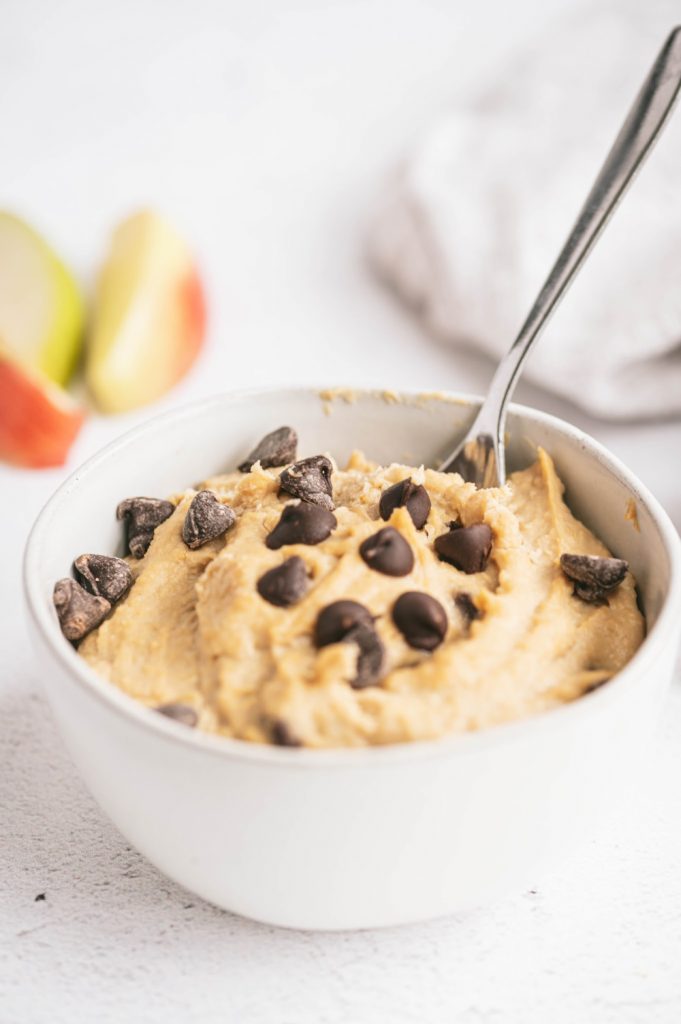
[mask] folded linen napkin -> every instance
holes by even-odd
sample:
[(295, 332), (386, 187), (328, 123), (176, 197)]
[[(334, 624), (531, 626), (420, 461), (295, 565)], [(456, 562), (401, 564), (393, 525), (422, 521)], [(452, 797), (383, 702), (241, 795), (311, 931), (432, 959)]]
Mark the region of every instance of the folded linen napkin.
[[(495, 77), (497, 82), (437, 121), (385, 190), (369, 239), (370, 256), (376, 269), (420, 315), (431, 332), (454, 343), (472, 345), (497, 358), (509, 347), (568, 233), (639, 86), (680, 12), (677, 0), (620, 0), (589, 5), (549, 29)], [(681, 413), (681, 111), (676, 114), (541, 338), (526, 368), (527, 377), (603, 417), (620, 419)]]

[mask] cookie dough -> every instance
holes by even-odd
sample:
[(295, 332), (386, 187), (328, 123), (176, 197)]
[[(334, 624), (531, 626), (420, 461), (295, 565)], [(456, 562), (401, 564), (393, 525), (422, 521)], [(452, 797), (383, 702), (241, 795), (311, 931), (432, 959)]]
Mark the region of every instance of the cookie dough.
[[(636, 602), (635, 583), (625, 564), (611, 559), (604, 589), (579, 575), (610, 555), (602, 543), (569, 512), (550, 456), (540, 449), (535, 465), (512, 475), (504, 488), (479, 490), (456, 475), (400, 465), (379, 467), (356, 452), (342, 471), (326, 455), (313, 458), (303, 470), (248, 461), (239, 472), (213, 477), (200, 486), (235, 514), (211, 517), (229, 524), (218, 537), (207, 526), (193, 548), (185, 538), (197, 536), (195, 489), (172, 497), (173, 513), (159, 522), (142, 557), (126, 559), (135, 581), (105, 620), (82, 640), (78, 651), (97, 672), (141, 702), (205, 730), (250, 741), (317, 747), (359, 746), (417, 740), (486, 727), (531, 715), (575, 699), (607, 680), (629, 660), (643, 640), (645, 624)], [(560, 560), (564, 554), (597, 558), (576, 560), (576, 570)]]

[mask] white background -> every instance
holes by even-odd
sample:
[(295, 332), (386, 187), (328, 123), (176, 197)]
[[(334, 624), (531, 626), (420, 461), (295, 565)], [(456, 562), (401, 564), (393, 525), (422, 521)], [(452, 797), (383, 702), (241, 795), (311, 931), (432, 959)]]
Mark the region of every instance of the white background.
[[(353, 2), (118, 2), (105, 5), (79, 0), (0, 0), (0, 203), (25, 215), (47, 234), (88, 288), (113, 224), (133, 208), (151, 203), (167, 213), (194, 244), (209, 292), (210, 330), (206, 353), (187, 380), (154, 409), (119, 418), (91, 419), (72, 453), (71, 467), (147, 413), (214, 391), (258, 384), (345, 383), (483, 390), (491, 367), (477, 356), (453, 352), (428, 339), (367, 272), (363, 252), (366, 225), (381, 179), (435, 112), (460, 97), (469, 82), (494, 75), (499, 57), (569, 4), (569, 0), (470, 3), (405, 0)], [(639, 786), (630, 795), (627, 814), (614, 819), (557, 873), (489, 909), (417, 927), (343, 935), (315, 935), (274, 930), (219, 912), (169, 883), (127, 845), (94, 805), (67, 759), (41, 695), (24, 631), (19, 584), (21, 551), (30, 522), (66, 471), (28, 472), (0, 470), (0, 1022), (218, 1021), (335, 1024), (362, 1022), (675, 1022), (681, 1019), (681, 692), (676, 687)], [(521, 398), (574, 420), (612, 447), (648, 483), (680, 525), (679, 423), (607, 426), (536, 390), (521, 386)]]

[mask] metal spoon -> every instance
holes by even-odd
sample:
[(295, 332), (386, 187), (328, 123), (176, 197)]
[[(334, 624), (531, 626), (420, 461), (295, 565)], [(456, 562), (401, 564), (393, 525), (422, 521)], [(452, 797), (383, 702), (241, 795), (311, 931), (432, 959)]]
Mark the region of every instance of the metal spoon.
[(496, 370), (486, 397), (473, 423), (465, 437), (439, 467), (441, 472), (456, 471), (479, 487), (499, 486), (505, 483), (504, 431), (507, 406), (527, 356), (549, 318), (570, 285), (618, 202), (659, 135), (671, 111), (681, 86), (681, 27), (677, 27), (669, 35), (654, 63), (608, 155), (571, 232), (516, 339)]

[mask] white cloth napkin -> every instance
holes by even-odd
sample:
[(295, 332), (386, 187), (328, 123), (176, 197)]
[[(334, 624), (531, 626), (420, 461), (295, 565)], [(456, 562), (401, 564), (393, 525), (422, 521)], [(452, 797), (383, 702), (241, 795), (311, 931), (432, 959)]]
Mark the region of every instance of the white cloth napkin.
[[(569, 231), (619, 127), (668, 32), (681, 17), (680, 0), (620, 0), (588, 5), (553, 26), (504, 68), (494, 70), (493, 84), (434, 124), (386, 189), (370, 235), (370, 256), (379, 273), (417, 311), (432, 332), (457, 344), (469, 344), (497, 357), (509, 347)], [(527, 377), (602, 416), (621, 419), (681, 412), (681, 107), (672, 117), (660, 141), (538, 343), (525, 371)]]

